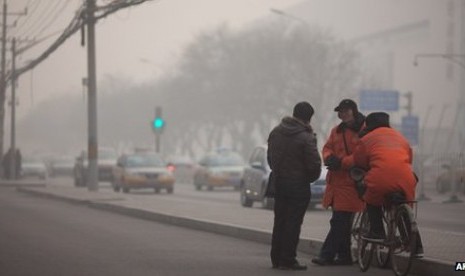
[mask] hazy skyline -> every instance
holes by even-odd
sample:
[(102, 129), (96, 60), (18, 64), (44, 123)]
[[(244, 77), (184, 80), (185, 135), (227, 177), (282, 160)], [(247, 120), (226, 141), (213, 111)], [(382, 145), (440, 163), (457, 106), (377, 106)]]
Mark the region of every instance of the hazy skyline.
[[(449, 61), (441, 59), (420, 60), (420, 66), (413, 66), (414, 55), (421, 53), (444, 53), (449, 50), (457, 53), (461, 52), (460, 40), (463, 21), (460, 17), (463, 0), (412, 0), (407, 2), (398, 0), (302, 0), (288, 1), (282, 0), (228, 1), (210, 0), (194, 1), (178, 0), (166, 1), (161, 0), (148, 2), (117, 12), (97, 23), (97, 82), (113, 78), (121, 78), (136, 85), (154, 80), (171, 71), (184, 48), (200, 33), (226, 24), (234, 30), (251, 27), (255, 24), (267, 24), (268, 20), (291, 20), (298, 24), (318, 25), (334, 34), (336, 38), (351, 41), (371, 35), (397, 30), (395, 34), (356, 46), (364, 58), (365, 66), (374, 66), (370, 72), (382, 81), (379, 89), (395, 89), (403, 93), (412, 90), (414, 100), (413, 111), (420, 119), (421, 124), (427, 123), (430, 127), (438, 127), (442, 110), (446, 108), (443, 125), (449, 126), (453, 124), (457, 99), (463, 92), (460, 87), (460, 76), (464, 71)], [(17, 110), (19, 117), (29, 112), (34, 105), (51, 97), (83, 94), (82, 78), (86, 76), (86, 48), (81, 46), (81, 33), (76, 33), (45, 61), (21, 77), (18, 90), (20, 105)], [(28, 15), (19, 18), (17, 29), (9, 29), (9, 35), (15, 35), (41, 33), (42, 36), (63, 29), (70, 21), (75, 10), (82, 4), (82, 0), (74, 0), (66, 2), (55, 0), (20, 0), (10, 3), (9, 11), (21, 11), (27, 4), (30, 8)], [(19, 64), (37, 56), (54, 41), (56, 36), (23, 53), (19, 60)], [(409, 30), (407, 25), (420, 22), (425, 23), (422, 29)], [(448, 68), (454, 69), (455, 79), (449, 79), (446, 75)], [(396, 122), (406, 113), (403, 107), (401, 111), (394, 114)], [(280, 15), (270, 12), (271, 8), (285, 11), (287, 15)], [(454, 40), (453, 50), (448, 48), (451, 36)], [(99, 0), (101, 6), (112, 1)], [(401, 106), (405, 106), (405, 98), (401, 96)], [(426, 118), (429, 111), (432, 115)]]
[[(148, 1), (142, 4), (119, 11), (99, 21), (96, 28), (97, 66), (97, 77), (99, 82), (107, 76), (122, 77), (137, 83), (151, 80), (162, 75), (173, 66), (183, 48), (200, 32), (225, 24), (234, 29), (240, 28), (244, 25), (267, 15), (271, 7), (284, 8), (299, 2), (298, 0), (244, 0), (232, 1), (202, 0), (196, 1), (174, 0)], [(81, 35), (79, 31), (33, 70), (22, 75), (19, 82), (18, 93), (20, 104), (17, 110), (20, 115), (28, 112), (32, 106), (51, 97), (71, 93), (82, 94), (82, 79), (87, 73), (86, 48), (81, 46)], [(82, 0), (70, 0), (65, 3), (59, 0), (9, 0), (8, 11), (13, 12), (23, 11), (28, 6), (28, 14), (20, 17), (9, 17), (9, 23), (18, 20), (18, 29), (8, 29), (8, 37), (26, 35), (31, 38), (40, 33), (36, 40), (56, 32), (54, 36), (28, 50), (18, 58), (18, 67), (42, 53), (56, 38), (72, 19)], [(100, 5), (107, 4), (111, 1), (96, 1)], [(10, 93), (8, 88), (8, 98)]]

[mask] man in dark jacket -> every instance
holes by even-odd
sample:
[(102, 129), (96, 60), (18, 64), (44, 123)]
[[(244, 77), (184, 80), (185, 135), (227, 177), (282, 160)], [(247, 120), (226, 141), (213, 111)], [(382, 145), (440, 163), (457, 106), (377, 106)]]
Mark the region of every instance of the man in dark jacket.
[(305, 270), (307, 266), (299, 264), (296, 258), (296, 251), (304, 216), (310, 201), (310, 183), (318, 179), (321, 172), (321, 159), (317, 149), (317, 141), (309, 122), (314, 113), (313, 107), (307, 102), (300, 102), (294, 108), (292, 117), (284, 117), (280, 124), (271, 131), (268, 140), (268, 162), (275, 178), (276, 188), (274, 211), (274, 222), (272, 238), (271, 259), (274, 268), (289, 270)]

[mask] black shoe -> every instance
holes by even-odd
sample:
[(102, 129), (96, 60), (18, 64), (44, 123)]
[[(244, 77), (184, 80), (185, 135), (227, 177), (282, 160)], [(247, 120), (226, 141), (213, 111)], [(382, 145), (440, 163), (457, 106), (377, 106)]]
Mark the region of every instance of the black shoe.
[(278, 269), (283, 270), (296, 270), (294, 271), (301, 270), (307, 270), (307, 266), (305, 265), (300, 264), (297, 262), (291, 265), (280, 265), (278, 268)]
[(325, 259), (320, 257), (316, 257), (311, 260), (312, 262), (313, 263), (321, 266), (330, 265), (333, 263), (333, 262), (327, 259)]
[(337, 259), (333, 261), (334, 266), (335, 265), (344, 266), (349, 266), (353, 264), (353, 261), (350, 259)]
[(412, 256), (415, 258), (419, 259), (424, 257), (424, 251), (422, 247), (421, 247), (417, 248), (417, 249), (414, 255)]

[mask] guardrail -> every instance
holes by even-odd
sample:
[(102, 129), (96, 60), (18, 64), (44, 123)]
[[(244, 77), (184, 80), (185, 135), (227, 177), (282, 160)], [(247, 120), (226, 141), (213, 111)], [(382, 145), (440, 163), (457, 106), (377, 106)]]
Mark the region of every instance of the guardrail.
[(417, 194), (421, 197), (427, 197), (427, 192), (435, 192), (441, 194), (449, 194), (449, 200), (444, 202), (462, 202), (459, 198), (465, 196), (465, 153), (461, 152), (451, 152), (449, 153), (437, 153), (426, 155), (417, 155), (414, 164), (414, 171), (418, 174), (420, 179), (417, 190)]

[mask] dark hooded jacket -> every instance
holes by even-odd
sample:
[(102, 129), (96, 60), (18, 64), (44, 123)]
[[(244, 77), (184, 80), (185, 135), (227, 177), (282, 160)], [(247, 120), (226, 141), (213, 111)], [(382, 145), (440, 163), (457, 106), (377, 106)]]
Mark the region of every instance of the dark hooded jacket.
[(317, 149), (317, 143), (315, 135), (310, 125), (304, 123), (293, 117), (286, 117), (282, 119), (281, 123), (272, 130), (268, 139), (268, 162), (274, 174), (277, 178), (276, 185), (276, 196), (303, 197), (310, 197), (310, 183), (318, 179), (321, 172), (321, 159)]

